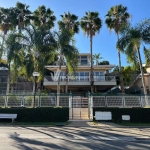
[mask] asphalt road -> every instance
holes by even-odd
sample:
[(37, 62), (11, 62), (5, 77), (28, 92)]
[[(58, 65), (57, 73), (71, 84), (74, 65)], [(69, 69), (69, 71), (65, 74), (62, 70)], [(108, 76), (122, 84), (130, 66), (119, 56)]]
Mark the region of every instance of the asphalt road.
[(149, 150), (150, 148), (150, 128), (120, 128), (100, 127), (96, 128), (88, 127), (22, 127), (2, 127), (1, 125), (0, 130), (0, 150), (48, 150), (55, 149), (80, 150), (88, 150), (92, 149), (97, 150), (101, 149), (104, 150), (126, 150), (130, 149), (137, 150)]

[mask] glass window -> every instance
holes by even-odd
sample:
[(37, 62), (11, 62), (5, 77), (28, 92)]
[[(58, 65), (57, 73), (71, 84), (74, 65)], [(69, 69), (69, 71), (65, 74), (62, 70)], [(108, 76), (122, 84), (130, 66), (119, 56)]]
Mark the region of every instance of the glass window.
[(96, 76), (99, 76), (99, 72), (94, 72), (95, 77)]
[(100, 76), (104, 76), (104, 72), (100, 72)]
[(84, 76), (84, 72), (80, 72), (80, 76)]
[(81, 59), (87, 59), (87, 56), (81, 56)]
[(84, 65), (82, 64), (87, 64), (87, 60), (81, 60), (81, 64)]
[(89, 72), (85, 72), (85, 76), (89, 76)]

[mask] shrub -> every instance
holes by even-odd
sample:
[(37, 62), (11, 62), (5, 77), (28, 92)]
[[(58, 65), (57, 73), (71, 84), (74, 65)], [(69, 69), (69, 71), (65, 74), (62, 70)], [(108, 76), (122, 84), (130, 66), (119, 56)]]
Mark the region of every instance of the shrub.
[[(150, 108), (108, 108), (104, 107), (106, 108), (93, 108), (93, 115), (94, 117), (95, 115), (95, 111), (110, 111), (112, 114), (112, 121), (115, 122), (121, 122), (122, 120), (122, 115), (130, 115), (130, 122), (135, 123), (150, 123)], [(95, 119), (93, 116), (94, 121)]]
[(17, 118), (16, 121), (21, 122), (32, 122), (34, 119), (34, 122), (64, 122), (69, 120), (69, 108), (51, 108), (45, 107), (47, 108), (0, 108), (0, 113), (13, 113), (17, 114)]

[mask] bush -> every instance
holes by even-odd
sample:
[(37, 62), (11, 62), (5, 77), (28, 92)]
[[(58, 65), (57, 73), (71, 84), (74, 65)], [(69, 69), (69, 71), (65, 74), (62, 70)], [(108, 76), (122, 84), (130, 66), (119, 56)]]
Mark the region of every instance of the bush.
[[(122, 115), (130, 115), (130, 122), (133, 123), (150, 123), (150, 108), (108, 108), (104, 107), (106, 108), (93, 108), (93, 115), (94, 117), (95, 115), (95, 111), (110, 111), (112, 114), (112, 121), (115, 122), (121, 122), (122, 120)], [(93, 116), (94, 121), (95, 119)]]
[(16, 121), (19, 122), (32, 122), (33, 120), (33, 116), (34, 118), (34, 122), (64, 122), (69, 120), (69, 108), (0, 108), (0, 113), (13, 113), (17, 114), (17, 118)]

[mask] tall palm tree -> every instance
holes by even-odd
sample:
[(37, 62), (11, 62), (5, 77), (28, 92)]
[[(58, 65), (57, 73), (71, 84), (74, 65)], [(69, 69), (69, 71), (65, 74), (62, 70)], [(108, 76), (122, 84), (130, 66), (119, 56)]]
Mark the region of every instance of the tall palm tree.
[[(121, 5), (118, 5), (111, 7), (107, 14), (106, 15), (107, 18), (106, 18), (105, 22), (107, 26), (110, 30), (114, 30), (117, 36), (117, 42), (119, 39), (119, 34), (121, 29), (127, 24), (129, 19), (131, 16), (127, 11), (127, 7), (125, 7), (120, 4)], [(124, 87), (123, 78), (121, 66), (121, 59), (120, 52), (118, 49), (118, 54), (119, 66), (120, 80), (121, 90), (123, 94), (124, 92)]]
[[(14, 8), (5, 8), (1, 7), (0, 10), (0, 30), (3, 32), (2, 43), (0, 47), (0, 55), (1, 53), (0, 57), (2, 57), (2, 56), (5, 51), (7, 55), (7, 52), (5, 48), (4, 48), (6, 37), (7, 34), (9, 30), (14, 29), (16, 26), (16, 14)], [(9, 93), (10, 83), (10, 60), (7, 60), (8, 62), (7, 61), (8, 65), (8, 73), (7, 86), (6, 95), (10, 94)]]
[(94, 54), (93, 56), (93, 60), (97, 61), (96, 62), (96, 65), (98, 65), (99, 61), (99, 59), (102, 59), (103, 57), (102, 58), (100, 53), (97, 54)]
[[(74, 35), (74, 34), (79, 32), (79, 24), (78, 20), (77, 22), (78, 18), (76, 15), (72, 14), (69, 12), (67, 13), (66, 13), (63, 15), (61, 15), (62, 20), (60, 21), (58, 21), (59, 28), (62, 29), (60, 28), (65, 28), (69, 30), (69, 31), (73, 33), (73, 37)], [(67, 64), (68, 64), (66, 61), (66, 87), (65, 92), (68, 93), (68, 72), (69, 74), (68, 70), (68, 68)]]
[[(59, 70), (61, 73), (61, 66), (64, 58), (66, 59), (67, 65), (69, 70), (73, 70), (71, 71), (74, 72), (74, 70), (77, 66), (78, 60), (77, 62), (77, 57), (79, 53), (77, 48), (73, 45), (70, 44), (70, 43), (72, 40), (72, 34), (69, 30), (65, 28), (60, 28), (62, 29), (57, 32), (56, 33), (57, 49), (59, 56)], [(60, 73), (58, 76), (58, 77), (57, 96), (58, 94), (57, 99), (57, 104), (59, 107), (59, 102), (60, 86)]]
[(32, 20), (32, 16), (31, 15), (32, 13), (28, 8), (31, 6), (18, 2), (16, 4), (15, 10), (17, 17), (17, 23), (19, 31), (21, 34), (21, 30), (26, 26), (29, 25), (31, 20)]
[(150, 19), (143, 21), (139, 23), (134, 26), (129, 25), (123, 30), (122, 35), (122, 36), (117, 43), (117, 48), (120, 50), (124, 50), (126, 55), (127, 55), (128, 61), (136, 61), (135, 59), (139, 58), (138, 59), (138, 60), (140, 67), (142, 82), (143, 86), (144, 94), (147, 95), (147, 91), (146, 89), (144, 75), (142, 65), (141, 57), (140, 52), (140, 48), (141, 44), (145, 43), (146, 44), (150, 44)]
[(94, 37), (97, 32), (98, 34), (102, 26), (102, 21), (99, 17), (99, 13), (97, 12), (92, 12), (88, 11), (90, 12), (86, 12), (86, 16), (85, 16), (82, 18), (81, 19), (80, 24), (83, 31), (90, 39), (90, 45), (91, 61), (91, 71), (90, 75), (91, 83), (91, 93), (93, 93), (94, 85), (93, 70), (93, 53), (92, 49), (93, 39), (93, 35)]
[(45, 28), (52, 29), (50, 28), (54, 27), (54, 22), (56, 19), (56, 18), (53, 14), (55, 13), (49, 8), (45, 9), (47, 8), (43, 5), (41, 6), (40, 6), (34, 11), (33, 16), (33, 22), (35, 26), (39, 27), (43, 27), (43, 29), (47, 29)]

